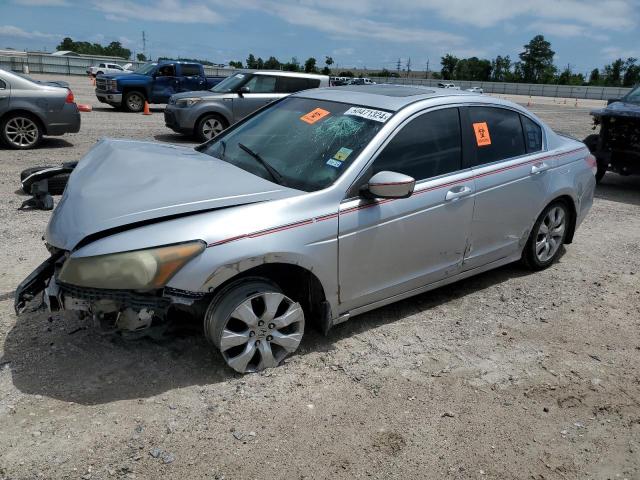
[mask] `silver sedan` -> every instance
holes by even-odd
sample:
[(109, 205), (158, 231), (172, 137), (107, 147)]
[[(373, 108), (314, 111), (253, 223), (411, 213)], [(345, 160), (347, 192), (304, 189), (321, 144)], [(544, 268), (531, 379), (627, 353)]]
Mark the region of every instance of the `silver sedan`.
[(45, 239), (51, 256), (16, 289), (17, 311), (43, 290), (49, 308), (83, 311), (107, 327), (137, 334), (183, 318), (186, 313), (202, 320), (206, 337), (219, 349), (226, 363), (237, 372), (252, 372), (275, 366), (297, 349), (305, 331), (313, 323), (324, 331), (361, 313), (518, 260), (534, 271), (552, 266), (589, 211), (593, 201), (595, 161), (583, 143), (557, 134), (526, 109), (509, 102), (461, 91), (384, 85), (316, 89), (295, 94), (261, 110), (196, 149), (145, 142), (102, 140), (80, 161), (47, 228)]

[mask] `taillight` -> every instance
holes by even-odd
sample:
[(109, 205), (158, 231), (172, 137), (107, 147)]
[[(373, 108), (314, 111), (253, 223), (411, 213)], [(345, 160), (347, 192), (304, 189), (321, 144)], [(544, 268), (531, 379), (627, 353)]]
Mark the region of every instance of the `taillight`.
[(597, 171), (597, 160), (595, 156), (591, 154), (584, 158), (586, 162), (591, 169), (594, 175), (596, 175)]
[(75, 103), (74, 96), (73, 92), (69, 89), (68, 88), (68, 93), (65, 102), (68, 103)]

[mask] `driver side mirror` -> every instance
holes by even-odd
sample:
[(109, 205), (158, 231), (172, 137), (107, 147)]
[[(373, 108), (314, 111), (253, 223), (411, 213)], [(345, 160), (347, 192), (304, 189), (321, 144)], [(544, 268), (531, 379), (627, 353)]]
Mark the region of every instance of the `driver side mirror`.
[(242, 97), (244, 93), (245, 94), (250, 93), (250, 88), (245, 86), (243, 86), (238, 90), (238, 94)]
[(407, 198), (411, 196), (415, 187), (415, 179), (409, 176), (400, 173), (387, 171), (381, 171), (374, 175), (367, 184), (360, 189), (363, 196), (370, 198), (381, 198), (386, 199)]

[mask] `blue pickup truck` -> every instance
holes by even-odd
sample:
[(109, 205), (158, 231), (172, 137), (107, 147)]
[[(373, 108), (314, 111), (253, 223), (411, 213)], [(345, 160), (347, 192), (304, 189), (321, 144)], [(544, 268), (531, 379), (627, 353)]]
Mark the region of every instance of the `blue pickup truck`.
[(95, 93), (99, 101), (132, 112), (139, 112), (143, 110), (145, 100), (151, 104), (166, 103), (173, 94), (190, 91), (207, 90), (219, 83), (224, 77), (205, 76), (203, 65), (198, 63), (174, 61), (162, 61), (162, 62), (145, 64), (133, 73), (127, 74), (105, 74), (97, 76)]

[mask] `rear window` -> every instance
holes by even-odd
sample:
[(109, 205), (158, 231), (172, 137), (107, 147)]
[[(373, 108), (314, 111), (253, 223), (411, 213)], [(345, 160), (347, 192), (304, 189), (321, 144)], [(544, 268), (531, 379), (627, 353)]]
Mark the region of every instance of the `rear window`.
[(181, 66), (182, 75), (185, 76), (199, 76), (200, 74), (200, 69), (198, 65), (189, 64), (185, 64)]
[(320, 85), (320, 80), (316, 79), (301, 78), (287, 77), (278, 77), (278, 93), (294, 93), (300, 91), (314, 88), (318, 88)]
[(524, 155), (526, 151), (522, 126), (519, 113), (508, 109), (492, 107), (469, 107), (469, 113), (472, 125), (471, 135), (476, 146), (477, 157), (476, 164), (480, 165)]
[(522, 123), (524, 134), (527, 152), (528, 153), (536, 152), (542, 150), (542, 131), (540, 126), (526, 116), (521, 115)]

